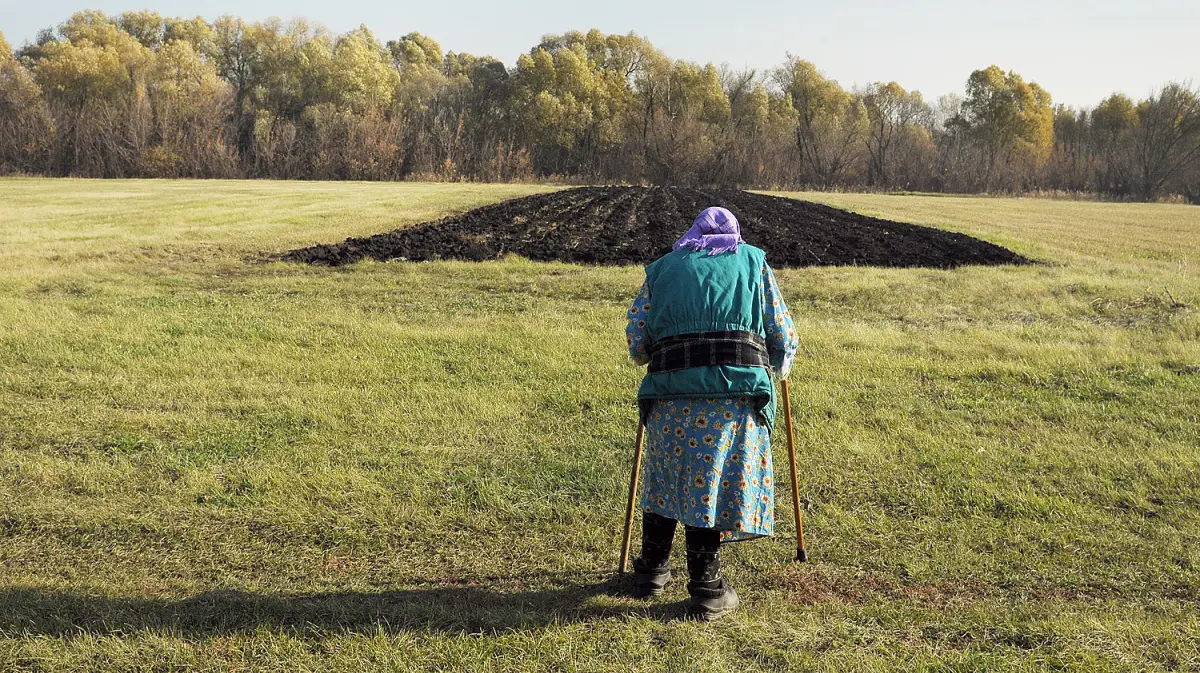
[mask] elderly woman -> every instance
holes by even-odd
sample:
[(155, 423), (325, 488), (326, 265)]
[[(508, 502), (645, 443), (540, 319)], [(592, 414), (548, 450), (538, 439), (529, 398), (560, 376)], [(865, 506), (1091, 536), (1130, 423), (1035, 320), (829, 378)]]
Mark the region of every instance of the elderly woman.
[(628, 313), (627, 340), (633, 361), (650, 366), (637, 395), (647, 440), (642, 499), (643, 525), (641, 556), (634, 561), (636, 596), (645, 597), (660, 594), (671, 576), (669, 557), (677, 522), (684, 524), (687, 554), (689, 613), (705, 620), (717, 619), (738, 606), (738, 595), (721, 575), (720, 544), (772, 535), (774, 487), (770, 439), (777, 404), (771, 374), (786, 378), (798, 345), (794, 325), (763, 251), (744, 242), (735, 216), (724, 208), (706, 208), (670, 253), (646, 267), (646, 281)]

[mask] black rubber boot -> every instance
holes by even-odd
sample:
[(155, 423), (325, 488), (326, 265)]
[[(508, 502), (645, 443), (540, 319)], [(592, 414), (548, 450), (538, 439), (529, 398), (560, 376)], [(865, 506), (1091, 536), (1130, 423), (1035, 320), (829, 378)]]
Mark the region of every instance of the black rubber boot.
[(643, 598), (660, 595), (671, 578), (669, 558), (676, 526), (675, 520), (650, 512), (643, 512), (643, 529), (641, 555), (633, 561), (635, 587), (634, 597)]
[(688, 526), (686, 530), (687, 558), (689, 581), (687, 588), (690, 595), (688, 609), (689, 616), (706, 621), (712, 621), (720, 618), (737, 608), (740, 602), (735, 590), (725, 580), (720, 573), (720, 532), (714, 529), (696, 528)]

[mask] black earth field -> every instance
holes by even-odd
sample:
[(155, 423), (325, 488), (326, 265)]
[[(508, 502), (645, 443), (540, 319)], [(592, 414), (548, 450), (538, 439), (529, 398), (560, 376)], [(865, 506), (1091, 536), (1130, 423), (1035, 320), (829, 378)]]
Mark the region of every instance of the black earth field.
[(871, 217), (817, 203), (728, 189), (698, 189), (674, 187), (617, 187), (584, 187), (526, 197), (483, 207), (460, 215), (363, 238), (351, 238), (339, 244), (308, 247), (287, 253), (283, 259), (326, 265), (341, 265), (367, 259), (424, 261), (442, 259), (485, 261), (512, 253), (532, 260), (607, 265), (645, 265), (671, 249), (671, 243), (681, 235), (680, 227), (705, 208), (718, 205), (732, 211), (742, 225), (744, 239), (768, 250), (770, 263), (779, 267), (832, 266), (863, 266), (952, 268), (968, 264), (1027, 264), (1027, 259), (999, 246), (958, 233)]

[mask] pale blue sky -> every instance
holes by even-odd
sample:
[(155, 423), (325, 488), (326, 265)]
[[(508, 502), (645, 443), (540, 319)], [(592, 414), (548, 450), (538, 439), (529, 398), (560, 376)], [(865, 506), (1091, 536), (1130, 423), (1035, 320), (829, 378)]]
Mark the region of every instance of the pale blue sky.
[(1091, 106), (1115, 90), (1140, 98), (1168, 80), (1200, 80), (1200, 0), (1011, 0), (1007, 2), (932, 0), (910, 2), (854, 0), (726, 1), (600, 0), (584, 3), (537, 0), (425, 0), (421, 2), (377, 0), (0, 0), (0, 29), (15, 47), (32, 38), (38, 29), (57, 24), (79, 8), (95, 8), (111, 13), (147, 7), (169, 16), (202, 16), (211, 19), (228, 12), (249, 19), (302, 16), (340, 33), (364, 23), (383, 41), (415, 30), (433, 36), (445, 49), (494, 56), (510, 64), (545, 34), (596, 28), (606, 32), (643, 34), (671, 57), (766, 69), (782, 62), (787, 51), (806, 59), (846, 87), (894, 79), (907, 88), (921, 90), (930, 101), (947, 92), (961, 92), (969, 71), (992, 64), (1016, 71), (1050, 91), (1057, 103)]

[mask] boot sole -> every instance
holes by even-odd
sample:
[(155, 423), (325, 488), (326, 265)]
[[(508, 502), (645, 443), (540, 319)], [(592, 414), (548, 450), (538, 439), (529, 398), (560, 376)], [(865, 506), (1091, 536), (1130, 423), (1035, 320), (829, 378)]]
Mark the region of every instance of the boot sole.
[(740, 607), (741, 602), (733, 588), (726, 585), (726, 591), (724, 605), (705, 605), (705, 600), (698, 600), (694, 595), (688, 602), (687, 613), (690, 617), (702, 621), (711, 622), (722, 618)]
[(701, 621), (710, 622), (718, 620), (731, 613), (736, 610), (736, 607), (721, 610), (709, 611), (691, 608), (687, 612), (687, 617)]

